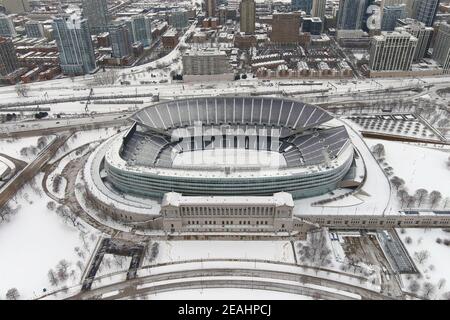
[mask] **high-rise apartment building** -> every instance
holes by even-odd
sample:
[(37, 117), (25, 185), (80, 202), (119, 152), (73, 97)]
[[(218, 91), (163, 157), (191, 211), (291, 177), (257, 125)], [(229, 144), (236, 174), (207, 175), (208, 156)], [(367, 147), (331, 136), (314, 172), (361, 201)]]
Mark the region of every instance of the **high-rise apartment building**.
[(314, 17), (318, 17), (322, 19), (323, 20), (325, 16), (326, 4), (326, 0), (313, 0), (312, 7), (311, 15)]
[(11, 39), (9, 38), (0, 37), (0, 75), (5, 76), (13, 72), (18, 69), (18, 61), (15, 49)]
[(415, 52), (414, 56), (414, 60), (417, 61), (425, 57), (427, 50), (428, 50), (433, 33), (434, 28), (425, 26), (425, 24), (419, 21), (409, 18), (401, 19), (397, 20), (397, 26), (394, 31), (405, 31), (409, 33), (418, 39), (418, 43)]
[(291, 0), (291, 7), (293, 11), (302, 11), (306, 12), (306, 14), (310, 15), (313, 5), (313, 0)]
[(275, 44), (297, 44), (299, 41), (300, 15), (293, 13), (274, 13), (272, 19), (272, 29), (270, 37), (271, 42)]
[(372, 71), (410, 71), (417, 43), (417, 38), (416, 38), (407, 32), (388, 31), (390, 32), (382, 32), (381, 35), (372, 37), (370, 45), (370, 51), (369, 69)]
[(69, 75), (80, 75), (88, 73), (92, 71), (96, 68), (96, 63), (93, 45), (89, 30), (88, 20), (80, 17), (76, 14), (68, 15), (66, 14), (56, 17), (53, 21), (54, 36), (58, 46), (60, 59), (61, 68), (64, 74)]
[(132, 40), (129, 33), (128, 29), (125, 23), (117, 23), (110, 25), (109, 30), (110, 39), (112, 51), (112, 57), (120, 59), (131, 55), (132, 51)]
[(3, 5), (8, 13), (19, 14), (21, 14), (30, 10), (29, 0), (0, 0), (0, 4)]
[(433, 26), (434, 20), (436, 16), (437, 10), (438, 12), (439, 2), (441, 0), (415, 0), (414, 5), (414, 9), (415, 19), (424, 23), (425, 23), (425, 25), (430, 27)]
[(362, 28), (362, 22), (366, 11), (368, 0), (341, 0), (339, 4), (339, 8), (337, 16), (337, 29), (344, 30), (358, 30)]
[(240, 31), (249, 34), (251, 34), (255, 32), (256, 13), (256, 7), (255, 0), (242, 0), (240, 4)]
[(177, 10), (170, 13), (169, 18), (169, 24), (176, 29), (180, 30), (186, 28), (188, 25), (188, 13), (187, 11), (183, 9), (184, 10)]
[(433, 56), (432, 54), (433, 59), (437, 61), (444, 69), (444, 73), (448, 74), (450, 71), (450, 25), (447, 23), (440, 23), (439, 29), (437, 33), (433, 50)]
[(320, 35), (322, 32), (323, 27), (323, 23), (321, 19), (318, 17), (305, 17), (303, 20), (302, 27), (302, 31), (310, 33), (312, 35)]
[(402, 19), (406, 18), (406, 7), (403, 3), (403, 5), (399, 5), (385, 6), (382, 8), (383, 12), (381, 24), (381, 30), (384, 31), (392, 31), (395, 29), (396, 25), (398, 19)]
[(30, 38), (43, 38), (45, 37), (44, 28), (42, 24), (40, 22), (36, 21), (28, 21), (27, 23), (26, 21), (25, 28), (26, 36)]
[(134, 42), (140, 42), (145, 46), (150, 46), (152, 39), (151, 26), (151, 22), (150, 18), (142, 14), (138, 14), (140, 15), (136, 15), (131, 18), (133, 38)]
[(17, 34), (13, 23), (11, 18), (8, 16), (4, 14), (0, 14), (0, 36), (5, 37), (15, 37)]
[(90, 32), (92, 35), (97, 34), (108, 31), (108, 27), (111, 19), (108, 11), (107, 4), (107, 0), (82, 0), (83, 17), (87, 19), (89, 24)]
[(216, 0), (205, 0), (205, 7), (206, 17), (215, 17), (216, 15), (217, 6), (216, 4)]
[(209, 49), (197, 50), (193, 49), (189, 50), (184, 54), (182, 58), (183, 66), (183, 73), (186, 75), (212, 75), (230, 73), (230, 66), (228, 62), (228, 59), (225, 53), (216, 48), (207, 48)]

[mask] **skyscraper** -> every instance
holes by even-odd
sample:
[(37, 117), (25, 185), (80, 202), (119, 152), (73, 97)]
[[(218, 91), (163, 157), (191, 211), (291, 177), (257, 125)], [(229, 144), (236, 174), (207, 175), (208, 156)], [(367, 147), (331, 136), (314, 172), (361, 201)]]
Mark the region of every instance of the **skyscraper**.
[(58, 46), (61, 68), (64, 74), (69, 75), (80, 75), (88, 73), (95, 69), (96, 65), (94, 50), (87, 20), (82, 18), (75, 14), (69, 15), (66, 14), (56, 17), (53, 21), (54, 36)]
[(415, 14), (415, 18), (419, 21), (423, 22), (427, 26), (431, 27), (433, 25), (436, 14), (438, 10), (439, 4), (439, 0), (415, 0), (414, 10)]
[(337, 19), (337, 29), (344, 30), (356, 30), (361, 29), (364, 16), (367, 6), (368, 0), (341, 0), (339, 4), (339, 9)]
[(107, 7), (107, 0), (82, 0), (83, 17), (88, 19), (90, 31), (91, 35), (97, 34), (108, 31), (108, 26), (110, 22), (110, 16)]
[(323, 21), (325, 14), (326, 4), (326, 0), (313, 0), (311, 15), (314, 17), (318, 17), (322, 19)]
[(425, 24), (414, 19), (409, 18), (405, 19), (401, 19), (397, 20), (397, 26), (394, 31), (405, 31), (409, 33), (418, 39), (418, 43), (415, 51), (414, 58), (415, 61), (419, 60), (425, 57), (433, 32), (433, 28), (425, 26)]
[(274, 13), (272, 20), (272, 30), (270, 38), (272, 43), (284, 45), (296, 44), (299, 42), (300, 16), (298, 14), (290, 13)]
[(25, 25), (25, 29), (27, 37), (32, 38), (44, 38), (45, 36), (44, 32), (44, 28), (42, 24), (40, 22), (36, 21), (27, 21)]
[(391, 32), (382, 32), (381, 35), (372, 37), (370, 45), (370, 54), (369, 67), (371, 71), (410, 71), (417, 43), (417, 39), (407, 32), (401, 32), (393, 31)]
[(170, 13), (169, 18), (169, 24), (173, 26), (175, 28), (179, 30), (186, 28), (188, 25), (188, 15), (187, 11), (183, 9), (184, 10), (175, 10)]
[(216, 0), (205, 0), (205, 5), (206, 17), (215, 17), (216, 15)]
[(291, 0), (291, 7), (293, 11), (302, 11), (306, 12), (307, 15), (311, 14), (311, 12), (313, 5), (313, 0)]
[(8, 16), (4, 14), (0, 14), (0, 36), (7, 37), (15, 37), (17, 34), (13, 23), (11, 18)]
[(0, 0), (0, 4), (2, 4), (5, 8), (8, 13), (20, 14), (30, 10), (29, 1), (27, 0)]
[(144, 46), (148, 46), (150, 45), (152, 40), (151, 27), (151, 19), (142, 14), (138, 14), (140, 15), (136, 15), (131, 18), (132, 26), (132, 30), (134, 42), (141, 42)]
[(11, 39), (9, 38), (0, 37), (0, 75), (5, 76), (9, 74), (18, 69), (18, 61), (15, 49)]
[(117, 58), (123, 58), (131, 55), (132, 51), (131, 47), (132, 43), (128, 29), (125, 23), (116, 23), (109, 26), (109, 31), (112, 50), (112, 57)]
[(444, 73), (448, 74), (450, 70), (450, 25), (447, 23), (441, 23), (439, 27), (438, 33), (437, 33), (433, 50), (433, 59), (437, 61), (444, 69)]
[(251, 34), (255, 32), (255, 21), (256, 9), (255, 0), (242, 0), (240, 4), (240, 31), (246, 33)]
[(392, 6), (386, 6), (382, 8), (383, 12), (381, 26), (381, 30), (384, 31), (393, 31), (396, 26), (396, 23), (398, 19), (402, 19), (406, 17), (406, 9), (405, 5), (394, 5)]

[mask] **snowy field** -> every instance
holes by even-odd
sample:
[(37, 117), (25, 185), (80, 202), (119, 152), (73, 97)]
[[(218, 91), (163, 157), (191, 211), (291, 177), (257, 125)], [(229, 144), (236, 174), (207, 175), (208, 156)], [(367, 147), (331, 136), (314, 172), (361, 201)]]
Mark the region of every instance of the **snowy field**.
[(312, 298), (307, 296), (293, 294), (280, 292), (250, 289), (224, 288), (217, 288), (213, 289), (201, 289), (185, 290), (173, 291), (149, 295), (145, 296), (145, 299), (150, 300), (182, 300), (188, 298), (194, 300), (235, 300), (238, 296), (240, 299), (257, 300), (265, 299), (274, 300), (312, 300)]
[[(47, 208), (47, 202), (51, 200), (41, 190), (41, 195), (27, 184), (9, 204), (14, 208), (18, 208), (18, 212), (12, 216), (9, 222), (0, 223), (0, 254), (1, 258), (0, 269), (1, 278), (0, 285), (0, 299), (5, 297), (7, 290), (13, 287), (17, 288), (22, 299), (31, 299), (42, 294), (45, 287), (48, 293), (63, 286), (71, 286), (77, 284), (81, 276), (80, 264), (76, 264), (80, 260), (83, 267), (88, 258), (97, 238), (95, 231), (87, 226), (83, 227), (87, 234), (81, 238), (80, 231), (68, 222), (65, 221), (53, 211)], [(69, 264), (67, 271), (69, 275), (66, 281), (59, 281), (58, 286), (52, 286), (49, 281), (48, 273), (51, 268), (57, 273), (56, 265), (63, 259), (67, 260)], [(43, 174), (39, 174), (36, 185), (40, 185)]]
[(111, 254), (105, 254), (100, 265), (98, 270), (96, 274), (96, 278), (99, 277), (113, 273), (120, 272), (128, 271), (131, 261), (132, 258), (128, 256), (122, 256)]
[[(450, 233), (446, 232), (441, 229), (404, 229), (406, 233), (402, 233), (397, 229), (399, 235), (406, 247), (410, 255), (413, 259), (422, 276), (419, 280), (415, 275), (410, 279), (403, 274), (402, 280), (407, 291), (411, 291), (410, 288), (411, 282), (416, 279), (420, 286), (417, 292), (420, 296), (424, 294), (424, 284), (428, 282), (432, 284), (434, 288), (430, 296), (431, 299), (442, 299), (444, 294), (450, 292), (450, 246), (444, 245), (444, 240), (450, 240)], [(416, 256), (418, 252), (428, 252), (423, 256), (428, 256), (421, 263)], [(437, 243), (437, 239), (441, 239), (443, 243)]]
[[(54, 136), (46, 136), (42, 139), (43, 143), (40, 150), (37, 148), (38, 144), (38, 140), (42, 137), (36, 136), (32, 137), (29, 137), (17, 139), (16, 138), (0, 139), (0, 153), (2, 153), (17, 159), (27, 162), (29, 162), (35, 159), (37, 154), (49, 143), (53, 140)], [(33, 148), (35, 150), (30, 150)]]
[(149, 263), (149, 257), (145, 257), (144, 265), (196, 259), (263, 259), (282, 262), (295, 263), (294, 253), (290, 242), (286, 241), (159, 241), (159, 254), (154, 262)]
[(450, 171), (446, 163), (450, 155), (450, 152), (447, 152), (435, 149), (423, 147), (411, 144), (373, 139), (367, 139), (367, 144), (371, 147), (379, 143), (383, 144), (386, 151), (385, 160), (393, 169), (394, 175), (404, 179), (406, 187), (410, 193), (414, 193), (417, 189), (424, 188), (430, 192), (436, 190), (442, 193), (443, 198), (450, 196), (450, 189), (449, 185), (450, 177)]
[(192, 167), (219, 166), (242, 167), (264, 167), (277, 168), (286, 166), (286, 161), (283, 155), (277, 152), (251, 150), (243, 149), (215, 149), (213, 150), (207, 150), (186, 152), (180, 153), (174, 158), (173, 167), (181, 167), (188, 166)]
[(89, 143), (109, 138), (110, 137), (117, 133), (118, 128), (102, 128), (100, 129), (96, 129), (77, 132), (69, 138), (67, 142), (65, 147), (60, 148), (56, 154), (52, 159), (53, 161), (58, 159), (68, 152)]

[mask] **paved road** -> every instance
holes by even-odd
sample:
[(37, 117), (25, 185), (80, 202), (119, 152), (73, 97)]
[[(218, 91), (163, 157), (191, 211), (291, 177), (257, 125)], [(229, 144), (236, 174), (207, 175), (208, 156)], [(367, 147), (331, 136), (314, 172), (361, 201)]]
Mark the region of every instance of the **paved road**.
[[(351, 293), (355, 295), (359, 295), (364, 299), (390, 299), (390, 298), (374, 291), (335, 280), (313, 276), (305, 274), (271, 270), (235, 268), (231, 269), (227, 268), (203, 268), (205, 269), (176, 271), (147, 276), (128, 281), (107, 285), (85, 292), (74, 295), (69, 299), (92, 299), (111, 294), (112, 292), (119, 291), (117, 294), (108, 296), (108, 299), (120, 299), (146, 293), (154, 293), (172, 290), (184, 287), (189, 288), (196, 283), (192, 279), (196, 280), (198, 285), (200, 282), (203, 287), (227, 287), (246, 288), (250, 285), (254, 285), (259, 282), (267, 289), (272, 285), (279, 285), (288, 281), (295, 281), (300, 286), (305, 284), (313, 287), (318, 286), (340, 290)], [(293, 285), (280, 288), (280, 291), (287, 292), (296, 292)], [(238, 281), (233, 281), (233, 277), (250, 277), (249, 281), (246, 283), (241, 279)], [(229, 277), (230, 279), (222, 283), (218, 282), (214, 277)], [(156, 285), (157, 282), (163, 282), (166, 281), (172, 284), (165, 283)], [(205, 277), (211, 279), (205, 281)], [(190, 277), (191, 280), (185, 280)], [(322, 290), (318, 289), (320, 294)], [(335, 293), (340, 296), (341, 294)]]
[(128, 116), (133, 113), (121, 113), (119, 114), (112, 114), (89, 117), (71, 118), (65, 119), (43, 120), (39, 121), (6, 123), (0, 125), (0, 138), (38, 136), (47, 135), (65, 131), (74, 131), (87, 130), (97, 128), (120, 126), (128, 124)]
[(70, 136), (70, 133), (65, 133), (58, 136), (38, 154), (38, 156), (21, 171), (11, 179), (8, 182), (0, 191), (0, 208), (4, 206), (14, 195), (21, 188), (38, 173), (41, 169), (54, 155), (57, 151), (67, 140)]

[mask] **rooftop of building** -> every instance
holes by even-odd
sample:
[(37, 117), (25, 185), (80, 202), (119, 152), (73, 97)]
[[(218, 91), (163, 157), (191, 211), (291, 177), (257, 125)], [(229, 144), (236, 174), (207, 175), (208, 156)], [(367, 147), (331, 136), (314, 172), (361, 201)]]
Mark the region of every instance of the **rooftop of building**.
[(161, 206), (173, 206), (177, 207), (182, 206), (218, 206), (222, 205), (233, 206), (277, 206), (275, 207), (283, 206), (294, 207), (294, 202), (291, 193), (282, 192), (276, 193), (272, 196), (183, 196), (182, 194), (174, 192), (169, 192), (164, 195)]

